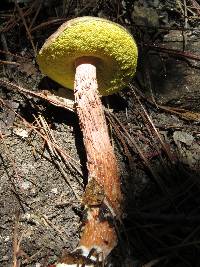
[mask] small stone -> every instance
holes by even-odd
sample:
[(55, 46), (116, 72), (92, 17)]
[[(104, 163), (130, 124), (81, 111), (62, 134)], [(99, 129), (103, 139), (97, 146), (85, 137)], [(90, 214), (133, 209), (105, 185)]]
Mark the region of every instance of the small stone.
[(183, 36), (182, 31), (178, 30), (171, 30), (169, 33), (164, 36), (164, 42), (183, 42)]
[(25, 130), (21, 128), (15, 128), (12, 130), (14, 131), (12, 132), (18, 136), (22, 137), (23, 138), (27, 138), (29, 135), (28, 131)]
[(2, 259), (2, 261), (8, 261), (9, 259), (9, 257), (7, 256), (3, 256)]
[(10, 240), (10, 236), (6, 236), (4, 240), (6, 242), (8, 242)]
[(175, 131), (173, 135), (174, 143), (175, 141), (176, 145), (179, 145), (180, 141), (181, 142), (189, 146), (193, 143), (194, 139), (194, 137), (190, 134), (186, 132), (180, 131)]
[(50, 190), (52, 191), (51, 192), (55, 194), (59, 193), (58, 192), (58, 188), (54, 188)]
[(136, 24), (141, 25), (152, 27), (158, 27), (159, 25), (159, 17), (157, 11), (155, 9), (146, 7), (140, 6), (135, 5), (134, 10), (132, 13), (132, 18)]
[(21, 184), (21, 188), (24, 190), (28, 190), (30, 188), (31, 184), (30, 182), (26, 181)]

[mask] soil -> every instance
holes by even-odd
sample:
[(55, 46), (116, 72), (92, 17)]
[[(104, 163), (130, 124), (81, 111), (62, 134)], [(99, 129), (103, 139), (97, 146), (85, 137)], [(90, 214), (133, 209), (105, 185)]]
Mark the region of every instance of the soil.
[[(52, 266), (59, 258), (76, 248), (80, 236), (83, 213), (81, 200), (87, 181), (86, 157), (77, 115), (73, 107), (73, 92), (60, 86), (48, 78), (42, 76), (35, 61), (35, 53), (49, 36), (65, 21), (75, 17), (88, 15), (103, 17), (119, 23), (128, 29), (135, 37), (139, 50), (139, 60), (136, 76), (129, 86), (117, 94), (102, 98), (111, 138), (118, 161), (121, 177), (122, 190), (125, 197), (123, 223), (118, 225), (119, 235), (119, 243), (106, 262), (105, 266), (125, 266), (129, 267), (148, 266), (200, 266), (200, 241), (199, 214), (200, 188), (199, 184), (200, 158), (200, 56), (200, 33), (199, 18), (200, 3), (196, 1), (150, 1), (30, 1), (4, 1), (0, 8), (0, 33), (1, 37), (0, 48), (1, 61), (0, 70), (0, 249), (0, 266), (25, 267), (35, 267)], [(69, 101), (64, 103), (63, 95)]]

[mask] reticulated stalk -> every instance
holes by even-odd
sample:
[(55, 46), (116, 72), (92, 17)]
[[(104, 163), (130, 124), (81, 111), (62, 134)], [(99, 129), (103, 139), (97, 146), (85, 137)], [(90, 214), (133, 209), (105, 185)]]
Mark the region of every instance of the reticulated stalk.
[(96, 254), (101, 254), (104, 259), (107, 256), (117, 243), (117, 238), (116, 231), (113, 225), (108, 219), (108, 217), (115, 217), (119, 218), (121, 214), (121, 205), (122, 197), (120, 187), (119, 173), (116, 159), (113, 148), (110, 141), (102, 104), (99, 96), (96, 75), (96, 67), (94, 66), (89, 58), (81, 58), (77, 62), (74, 90), (75, 88), (75, 100), (81, 129), (83, 133), (83, 137), (87, 158), (88, 178), (88, 182), (83, 199), (83, 203), (86, 209), (87, 217), (80, 240), (79, 247), (85, 256), (87, 256), (91, 250), (96, 250)]

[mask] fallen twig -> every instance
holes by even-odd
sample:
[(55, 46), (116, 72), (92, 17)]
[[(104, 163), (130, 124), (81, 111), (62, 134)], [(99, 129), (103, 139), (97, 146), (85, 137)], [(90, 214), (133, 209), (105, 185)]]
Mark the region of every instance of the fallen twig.
[(200, 61), (200, 56), (194, 54), (190, 52), (183, 51), (170, 48), (165, 47), (160, 45), (152, 44), (153, 45), (148, 44), (144, 44), (144, 46), (146, 46), (152, 49), (152, 50), (156, 50), (161, 52), (170, 54), (178, 56), (184, 58), (188, 58), (194, 60)]
[(74, 107), (74, 101), (54, 95), (49, 92), (45, 91), (47, 93), (39, 93), (32, 91), (26, 89), (20, 86), (13, 83), (7, 81), (3, 79), (0, 79), (0, 85), (4, 86), (9, 90), (16, 92), (18, 92), (24, 95), (29, 95), (33, 97), (36, 97), (43, 100), (47, 101), (55, 106), (64, 108), (70, 111), (72, 111), (74, 110), (73, 105)]
[(135, 98), (139, 104), (145, 116), (147, 122), (150, 126), (151, 127), (153, 132), (154, 132), (154, 134), (158, 139), (162, 147), (171, 163), (173, 164), (173, 158), (170, 152), (165, 143), (162, 139), (152, 120), (148, 114), (146, 110), (142, 104), (134, 89), (134, 86), (130, 84), (129, 86), (131, 89)]
[(0, 60), (0, 64), (12, 65), (16, 65), (19, 66), (20, 64), (20, 63), (9, 61), (4, 60)]
[(30, 32), (25, 19), (22, 9), (20, 8), (17, 2), (17, 0), (15, 0), (15, 4), (21, 18), (27, 33), (29, 39), (33, 49), (33, 50), (36, 57), (37, 52), (36, 48), (33, 42), (33, 39)]
[[(57, 143), (56, 142), (55, 138), (48, 125), (45, 119), (45, 118), (40, 115), (39, 116), (37, 121), (39, 126), (42, 127), (42, 134), (46, 135), (47, 140), (49, 140), (52, 142), (47, 141), (48, 149), (49, 147), (50, 155), (52, 156), (52, 160), (53, 160), (63, 176), (65, 180), (72, 190), (75, 196), (79, 201), (80, 199), (80, 198), (78, 194), (71, 184), (70, 180), (69, 180), (68, 176), (65, 171), (61, 164), (62, 160), (60, 156), (53, 145)], [(81, 186), (79, 179), (78, 181)]]

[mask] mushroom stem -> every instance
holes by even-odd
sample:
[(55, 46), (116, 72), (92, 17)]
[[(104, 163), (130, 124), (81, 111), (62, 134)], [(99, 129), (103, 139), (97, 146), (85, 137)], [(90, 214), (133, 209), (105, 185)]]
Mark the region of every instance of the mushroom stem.
[(96, 253), (101, 255), (101, 257), (105, 258), (115, 246), (117, 242), (117, 238), (116, 231), (112, 223), (108, 222), (108, 217), (112, 218), (115, 217), (119, 218), (121, 214), (121, 205), (122, 197), (120, 187), (119, 173), (116, 159), (113, 148), (110, 141), (102, 104), (99, 96), (96, 75), (96, 67), (93, 65), (94, 61), (89, 58), (80, 58), (76, 63), (76, 69), (74, 89), (75, 89), (75, 100), (81, 129), (83, 133), (83, 138), (87, 156), (88, 182), (83, 199), (83, 203), (86, 207), (87, 217), (79, 245), (79, 249), (81, 249), (84, 256), (88, 256), (91, 250), (96, 250)]

